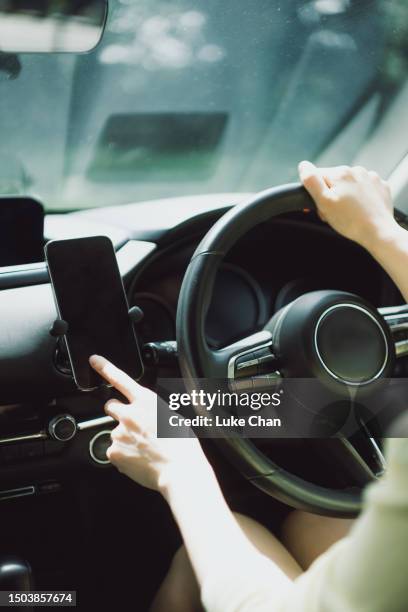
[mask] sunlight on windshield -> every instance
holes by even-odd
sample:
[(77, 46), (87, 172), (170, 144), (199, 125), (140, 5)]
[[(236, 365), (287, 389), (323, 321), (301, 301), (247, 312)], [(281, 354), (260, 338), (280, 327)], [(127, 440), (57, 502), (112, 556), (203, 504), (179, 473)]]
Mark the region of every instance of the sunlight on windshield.
[(253, 191), (295, 179), (297, 162), (305, 157), (327, 163), (364, 163), (387, 175), (408, 150), (404, 135), (408, 130), (408, 4), (403, 0), (256, 0), (138, 0), (111, 0), (104, 38), (95, 50), (87, 55), (21, 54), (13, 59), (0, 55), (1, 116), (0, 189), (3, 193), (23, 193), (39, 197), (49, 209), (67, 209), (105, 205), (190, 194)]

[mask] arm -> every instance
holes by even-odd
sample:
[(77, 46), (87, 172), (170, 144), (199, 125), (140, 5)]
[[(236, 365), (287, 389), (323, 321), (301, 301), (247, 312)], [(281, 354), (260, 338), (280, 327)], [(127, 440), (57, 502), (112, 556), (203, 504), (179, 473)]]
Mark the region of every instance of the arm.
[(292, 588), (292, 583), (279, 567), (260, 553), (247, 538), (227, 505), (214, 474), (205, 470), (205, 474), (188, 479), (174, 478), (163, 493), (171, 508), (179, 527), (200, 587), (201, 594), (205, 609), (211, 612), (273, 612), (275, 602), (284, 597), (286, 592)]
[[(253, 596), (258, 600), (261, 588), (267, 585), (268, 591), (272, 588), (276, 597), (293, 584), (281, 570), (254, 547), (242, 530), (225, 501), (213, 471), (204, 454), (197, 437), (171, 439), (157, 438), (157, 395), (141, 386), (102, 357), (93, 356), (90, 361), (95, 370), (128, 399), (129, 404), (124, 404), (116, 400), (109, 400), (105, 406), (105, 411), (120, 423), (112, 432), (112, 445), (108, 450), (108, 457), (118, 470), (142, 485), (160, 492), (168, 502), (181, 532), (200, 587), (209, 593), (211, 611), (230, 612), (237, 610), (254, 612), (261, 608), (253, 605)], [(265, 600), (269, 612), (271, 601), (269, 595)], [(240, 607), (244, 599), (247, 607)]]

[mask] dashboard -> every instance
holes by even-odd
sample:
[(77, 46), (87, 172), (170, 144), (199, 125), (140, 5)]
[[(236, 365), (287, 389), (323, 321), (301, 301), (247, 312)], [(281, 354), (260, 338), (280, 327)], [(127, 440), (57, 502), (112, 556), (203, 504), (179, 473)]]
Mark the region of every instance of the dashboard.
[[(359, 294), (377, 307), (396, 303), (397, 296), (394, 288), (381, 269), (362, 248), (336, 235), (314, 216), (292, 215), (277, 219), (258, 227), (244, 239), (239, 242), (220, 267), (215, 283), (206, 323), (207, 342), (214, 348), (219, 348), (250, 333), (261, 329), (275, 312), (304, 293), (320, 289), (337, 289)], [(143, 343), (175, 339), (176, 313), (179, 292), (188, 263), (197, 245), (197, 238), (175, 244), (161, 252), (134, 277), (129, 292), (129, 303), (141, 307), (145, 315), (138, 331)]]
[[(47, 268), (44, 263), (0, 269), (0, 320), (8, 323), (0, 327), (0, 473), (7, 490), (28, 482), (34, 489), (46, 480), (77, 469), (105, 469), (107, 465), (95, 460), (95, 439), (101, 449), (109, 440), (109, 430), (112, 426), (103, 413), (103, 404), (111, 394), (109, 388), (83, 394), (76, 389), (57, 339), (49, 333), (56, 314)], [(236, 244), (218, 270), (206, 322), (207, 342), (216, 349), (263, 327), (272, 314), (301, 294), (316, 289), (339, 289), (359, 294), (377, 307), (396, 305), (402, 301), (397, 289), (386, 275), (364, 250), (337, 235), (312, 213), (296, 213), (277, 218), (259, 225)], [(214, 195), (175, 199), (49, 216), (45, 220), (46, 239), (105, 234), (112, 239), (130, 305), (138, 305), (145, 315), (137, 330), (141, 344), (175, 340), (177, 303), (185, 271), (197, 245), (216, 220), (228, 209), (243, 198), (245, 194)], [(145, 384), (154, 387), (155, 377), (163, 374), (146, 369)], [(65, 427), (71, 428), (73, 435), (62, 440), (55, 434)], [(177, 360), (165, 374), (178, 377)], [(70, 423), (55, 422), (61, 415), (70, 416)]]

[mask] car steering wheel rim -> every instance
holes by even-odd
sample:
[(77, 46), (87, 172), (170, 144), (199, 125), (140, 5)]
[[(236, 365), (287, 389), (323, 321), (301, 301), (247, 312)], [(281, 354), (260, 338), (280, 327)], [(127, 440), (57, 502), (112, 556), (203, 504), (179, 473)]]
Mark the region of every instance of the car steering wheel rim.
[[(177, 339), (180, 367), (186, 386), (193, 388), (195, 380), (206, 378), (222, 378), (221, 361), (225, 364), (224, 349), (212, 350), (205, 340), (205, 318), (210, 303), (215, 276), (220, 264), (237, 241), (257, 225), (283, 213), (316, 209), (315, 204), (304, 188), (298, 184), (288, 184), (263, 191), (231, 209), (218, 220), (205, 236), (196, 249), (185, 274), (180, 293), (177, 315)], [(227, 437), (215, 439), (234, 466), (248, 479), (260, 489), (275, 498), (296, 508), (326, 515), (348, 517), (358, 514), (362, 505), (361, 490), (341, 490), (324, 487), (305, 480), (279, 466), (259, 450), (250, 439), (238, 437)], [(263, 332), (259, 332), (250, 337), (255, 346), (262, 346)], [(239, 347), (240, 341), (233, 346)]]

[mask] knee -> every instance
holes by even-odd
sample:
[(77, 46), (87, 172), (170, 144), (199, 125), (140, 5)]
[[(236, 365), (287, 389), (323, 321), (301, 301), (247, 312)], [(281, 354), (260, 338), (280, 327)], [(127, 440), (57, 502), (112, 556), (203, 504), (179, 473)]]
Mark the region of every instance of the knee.
[(303, 569), (307, 569), (315, 559), (328, 549), (333, 544), (347, 535), (354, 521), (347, 519), (336, 518), (318, 515), (312, 513), (296, 510), (289, 514), (282, 527), (281, 537), (284, 544), (301, 565)]
[(202, 612), (199, 589), (185, 547), (181, 546), (175, 554), (172, 561), (167, 575), (152, 605), (150, 612)]
[(187, 568), (191, 567), (188, 555), (184, 543), (178, 549), (174, 555), (171, 564), (171, 568), (176, 572), (184, 572)]

